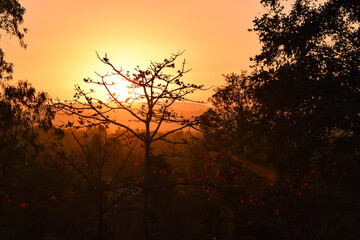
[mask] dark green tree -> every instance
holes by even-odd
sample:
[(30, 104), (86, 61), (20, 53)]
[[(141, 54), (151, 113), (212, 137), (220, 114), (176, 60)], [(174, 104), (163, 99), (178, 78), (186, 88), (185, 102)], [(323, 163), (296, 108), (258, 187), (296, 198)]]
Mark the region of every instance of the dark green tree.
[[(322, 2), (293, 0), (290, 10), (285, 8), (284, 1), (276, 0), (269, 1), (263, 0), (263, 4), (267, 9), (265, 14), (255, 19), (253, 31), (258, 34), (262, 47), (261, 52), (253, 58), (254, 63), (251, 74), (232, 74), (225, 76), (226, 85), (217, 89), (211, 100), (214, 106), (202, 118), (204, 128), (208, 133), (205, 138), (213, 149), (230, 153), (263, 166), (273, 166), (277, 171), (278, 183), (269, 193), (267, 200), (273, 202), (286, 201), (280, 204), (280, 221), (286, 224), (277, 225), (284, 235), (293, 239), (317, 235), (321, 239), (338, 238), (343, 231), (353, 238), (359, 235), (357, 231), (350, 227), (356, 222), (356, 206), (355, 202), (359, 202), (358, 180), (360, 161), (359, 140), (360, 104), (360, 34), (360, 1), (346, 1), (330, 0)], [(314, 199), (331, 200), (331, 204), (322, 205)], [(306, 218), (310, 227), (302, 230)], [(313, 183), (311, 190), (307, 189), (309, 182)], [(297, 201), (296, 205), (289, 204), (291, 200)], [(304, 209), (302, 213), (295, 209)], [(347, 218), (346, 222), (339, 220)]]
[[(39, 148), (36, 140), (37, 134), (37, 129), (47, 129), (52, 126), (51, 119), (55, 116), (48, 105), (48, 97), (46, 93), (42, 92), (36, 92), (35, 88), (31, 86), (28, 82), (20, 82), (16, 85), (12, 85), (1, 80), (8, 80), (12, 78), (13, 68), (13, 64), (5, 61), (4, 56), (4, 52), (0, 49), (0, 82), (2, 90), (0, 93), (0, 158), (1, 169), (0, 178), (1, 185), (9, 173), (10, 167), (16, 163), (15, 159), (26, 159), (25, 155), (29, 157), (31, 152), (28, 147), (32, 146), (34, 150)], [(28, 30), (20, 27), (23, 22), (23, 16), (25, 12), (25, 8), (21, 6), (18, 0), (4, 0), (0, 2), (0, 29), (11, 37), (16, 37), (19, 41), (21, 47), (25, 48), (24, 35)]]
[[(223, 137), (238, 139), (241, 145), (234, 148), (244, 154), (252, 149), (255, 157), (269, 160), (271, 157), (273, 162), (292, 164), (297, 167), (310, 167), (314, 158), (331, 144), (336, 142), (339, 137), (358, 141), (359, 136), (360, 108), (360, 74), (359, 5), (358, 1), (327, 1), (323, 3), (317, 3), (313, 1), (294, 1), (290, 11), (286, 12), (282, 5), (282, 1), (262, 1), (264, 5), (268, 7), (268, 12), (261, 17), (254, 20), (255, 26), (253, 30), (258, 33), (260, 41), (263, 45), (261, 53), (254, 57), (253, 71), (250, 75), (243, 74), (239, 76), (234, 74), (226, 76), (227, 85), (218, 89), (212, 99), (215, 108), (209, 111), (206, 120), (219, 127), (213, 128), (220, 133), (224, 131)], [(356, 144), (350, 144), (348, 151), (358, 151)], [(291, 158), (291, 163), (285, 160)]]
[[(54, 115), (49, 106), (48, 97), (46, 93), (42, 92), (38, 92), (27, 81), (20, 81), (15, 86), (5, 81), (12, 79), (13, 68), (13, 64), (9, 63), (4, 60), (4, 53), (0, 48), (0, 82), (1, 86), (0, 95), (0, 186), (2, 192), (6, 181), (15, 166), (22, 160), (22, 164), (33, 159), (36, 153), (41, 148), (37, 138), (39, 129), (49, 129), (52, 125), (51, 121)], [(24, 35), (28, 30), (21, 27), (25, 10), (17, 0), (5, 0), (0, 2), (0, 29), (4, 31), (6, 35), (18, 38), (21, 47), (25, 48)]]
[(4, 92), (0, 94), (0, 170), (0, 183), (2, 184), (8, 176), (12, 167), (20, 160), (23, 160), (23, 163), (32, 159), (35, 155), (37, 151), (41, 149), (41, 146), (37, 140), (38, 134), (40, 129), (47, 130), (52, 127), (52, 121), (54, 114), (48, 104), (48, 98), (45, 92), (37, 92), (28, 82), (20, 82), (14, 86), (8, 85), (4, 88)]
[(260, 40), (263, 45), (261, 53), (254, 57), (255, 64), (254, 71), (251, 77), (251, 87), (248, 91), (258, 110), (259, 120), (267, 133), (272, 134), (278, 145), (280, 140), (282, 146), (289, 146), (295, 153), (300, 165), (308, 164), (305, 159), (311, 159), (319, 150), (327, 147), (330, 138), (336, 138), (340, 135), (355, 138), (359, 135), (360, 107), (358, 103), (360, 99), (360, 50), (360, 40), (359, 17), (360, 5), (358, 1), (344, 1), (330, 0), (321, 4), (314, 1), (294, 1), (290, 12), (286, 13), (281, 5), (281, 1), (262, 1), (269, 8), (268, 13), (254, 20), (255, 25), (254, 29), (259, 35)]

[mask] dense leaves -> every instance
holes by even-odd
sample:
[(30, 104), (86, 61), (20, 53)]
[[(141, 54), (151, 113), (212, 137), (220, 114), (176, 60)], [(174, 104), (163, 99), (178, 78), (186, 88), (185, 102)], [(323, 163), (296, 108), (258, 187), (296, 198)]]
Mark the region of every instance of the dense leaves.
[(54, 113), (50, 109), (47, 95), (43, 92), (37, 92), (28, 82), (19, 82), (17, 86), (11, 86), (11, 85), (4, 87), (4, 93), (0, 93), (0, 153), (1, 185), (10, 172), (10, 170), (20, 159), (24, 162), (31, 160), (35, 153), (42, 147), (37, 140), (39, 130), (49, 130), (52, 126), (52, 120), (54, 117)]
[[(360, 167), (359, 135), (360, 109), (360, 68), (359, 13), (360, 5), (358, 1), (293, 1), (290, 10), (284, 9), (284, 1), (274, 1), (262, 1), (267, 8), (267, 12), (254, 20), (255, 27), (251, 29), (258, 34), (262, 47), (261, 52), (253, 58), (254, 65), (250, 74), (244, 73), (240, 75), (232, 74), (225, 76), (226, 85), (217, 89), (211, 100), (214, 107), (203, 116), (203, 125), (207, 133), (205, 140), (208, 147), (236, 156), (240, 161), (234, 162), (230, 156), (223, 159), (227, 162), (248, 170), (257, 176), (261, 176), (249, 162), (259, 164), (264, 167), (276, 171), (277, 179), (272, 188), (261, 189), (260, 185), (256, 186), (264, 193), (257, 197), (263, 197), (265, 206), (274, 205), (272, 212), (265, 211), (267, 206), (244, 215), (257, 220), (252, 222), (259, 231), (263, 220), (269, 218), (269, 214), (276, 213), (278, 221), (266, 223), (278, 229), (283, 237), (290, 239), (300, 239), (317, 237), (323, 239), (336, 239), (346, 231), (351, 239), (359, 235), (358, 231), (347, 227), (357, 223), (359, 196), (358, 176)], [(330, 200), (332, 204), (322, 205), (316, 199), (324, 202)]]
[(335, 129), (351, 132), (358, 126), (360, 107), (355, 103), (359, 102), (359, 90), (360, 84), (359, 75), (359, 48), (360, 42), (359, 35), (359, 11), (360, 7), (358, 1), (327, 1), (323, 4), (317, 4), (307, 1), (295, 1), (291, 11), (287, 14), (279, 7), (271, 9), (269, 13), (260, 18), (255, 19), (255, 26), (254, 31), (258, 32), (261, 41), (263, 45), (262, 52), (254, 58), (257, 66), (252, 77), (254, 86), (252, 90), (254, 99), (261, 107), (268, 121), (273, 120), (275, 126), (276, 122), (291, 120), (310, 135), (317, 138), (328, 134)]
[(272, 159), (279, 159), (281, 155), (294, 153), (291, 161), (299, 166), (309, 164), (307, 161), (336, 141), (339, 137), (350, 138), (357, 142), (359, 134), (360, 110), (358, 102), (360, 102), (359, 35), (358, 3), (349, 1), (327, 1), (321, 4), (308, 1), (296, 1), (289, 12), (285, 12), (281, 6), (281, 1), (263, 1), (270, 6), (268, 12), (260, 18), (254, 19), (255, 26), (253, 30), (257, 32), (263, 47), (261, 53), (254, 57), (253, 72), (249, 75), (230, 75), (226, 76), (227, 85), (218, 89), (212, 100), (215, 107), (209, 114), (208, 118), (215, 123), (221, 123), (217, 129), (227, 128), (223, 135), (229, 135), (243, 145), (239, 148), (251, 149), (260, 144), (256, 151), (263, 153), (268, 159), (273, 154), (278, 155)]

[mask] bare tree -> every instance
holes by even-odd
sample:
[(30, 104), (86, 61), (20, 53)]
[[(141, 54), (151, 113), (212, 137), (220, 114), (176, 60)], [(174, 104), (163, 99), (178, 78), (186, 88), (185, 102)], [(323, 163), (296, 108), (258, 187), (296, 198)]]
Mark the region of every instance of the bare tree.
[[(175, 68), (175, 62), (182, 53), (177, 53), (160, 63), (152, 62), (146, 70), (141, 70), (140, 67), (135, 68), (135, 74), (125, 73), (122, 68), (118, 68), (112, 64), (106, 54), (102, 59), (97, 53), (98, 59), (110, 68), (110, 72), (103, 74), (97, 74), (100, 80), (96, 81), (85, 77), (84, 82), (105, 88), (109, 98), (106, 102), (98, 98), (94, 97), (94, 90), (86, 91), (78, 85), (75, 86), (75, 91), (74, 99), (63, 103), (59, 101), (53, 105), (58, 109), (70, 116), (78, 116), (78, 122), (69, 122), (66, 124), (77, 128), (82, 127), (89, 127), (100, 124), (117, 126), (141, 142), (144, 149), (144, 159), (143, 180), (141, 184), (142, 190), (142, 239), (149, 239), (148, 220), (148, 202), (150, 187), (150, 180), (152, 169), (152, 144), (157, 141), (171, 141), (168, 137), (174, 133), (190, 127), (194, 127), (196, 123), (196, 117), (186, 118), (176, 113), (172, 108), (174, 102), (187, 101), (195, 102), (187, 97), (197, 90), (204, 90), (204, 86), (182, 82), (182, 77), (189, 71), (186, 67), (186, 60), (183, 61), (179, 68)], [(141, 123), (143, 127), (137, 130), (126, 123), (120, 121), (108, 114), (114, 111), (123, 111), (128, 113), (132, 116), (134, 121)], [(125, 100), (121, 100), (119, 96), (113, 92), (113, 88), (119, 81), (126, 81), (129, 85), (129, 97)], [(160, 132), (160, 128), (165, 123), (178, 123), (172, 130), (165, 132)], [(115, 81), (113, 77), (117, 77)]]
[(69, 184), (71, 184), (76, 191), (92, 196), (97, 208), (97, 235), (99, 240), (104, 239), (104, 215), (115, 211), (119, 213), (124, 210), (136, 200), (140, 194), (139, 188), (133, 184), (135, 176), (131, 178), (127, 177), (125, 171), (129, 171), (129, 161), (137, 142), (130, 143), (126, 133), (122, 134), (115, 139), (109, 137), (107, 131), (101, 126), (93, 131), (85, 131), (77, 132), (70, 126), (69, 131), (77, 146), (72, 145), (72, 149), (62, 149), (56, 151), (59, 163), (55, 165), (59, 170), (59, 172)]

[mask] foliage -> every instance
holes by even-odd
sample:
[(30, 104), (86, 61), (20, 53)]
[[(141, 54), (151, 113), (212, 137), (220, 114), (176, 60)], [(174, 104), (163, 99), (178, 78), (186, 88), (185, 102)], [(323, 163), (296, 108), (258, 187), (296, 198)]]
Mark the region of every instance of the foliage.
[[(214, 107), (202, 116), (203, 127), (207, 133), (204, 138), (209, 148), (225, 153), (224, 165), (232, 164), (239, 169), (245, 169), (260, 177), (256, 169), (260, 166), (274, 170), (277, 177), (273, 188), (262, 189), (265, 206), (272, 206), (272, 211), (265, 211), (267, 207), (258, 208), (251, 211), (242, 210), (235, 205), (246, 218), (257, 219), (254, 235), (262, 225), (261, 220), (274, 217), (275, 209), (278, 217), (273, 226), (286, 238), (297, 239), (317, 237), (322, 239), (339, 238), (342, 232), (347, 232), (351, 238), (360, 234), (355, 229), (351, 230), (347, 227), (357, 222), (355, 214), (359, 200), (358, 180), (360, 165), (359, 137), (360, 97), (359, 16), (360, 6), (358, 1), (343, 1), (331, 0), (320, 3), (316, 1), (294, 1), (290, 10), (286, 10), (283, 5), (284, 1), (262, 1), (268, 12), (254, 20), (255, 26), (252, 30), (258, 33), (262, 48), (261, 52), (253, 58), (254, 62), (251, 73), (225, 75), (226, 85), (217, 89), (211, 100)], [(331, 200), (331, 204), (322, 206), (312, 198), (325, 202)], [(261, 190), (260, 182), (252, 186)], [(232, 161), (236, 157), (239, 161)], [(241, 196), (234, 193), (234, 197)]]
[[(10, 85), (1, 81), (0, 104), (0, 160), (1, 167), (0, 180), (2, 185), (7, 177), (12, 166), (19, 160), (27, 161), (33, 157), (32, 153), (34, 153), (38, 150), (40, 145), (37, 142), (37, 129), (41, 129), (48, 130), (52, 125), (51, 121), (54, 115), (48, 105), (48, 96), (43, 92), (37, 92), (28, 82), (20, 82), (16, 85)], [(23, 17), (25, 10), (17, 0), (5, 0), (0, 2), (0, 27), (9, 37), (14, 36), (18, 39), (21, 46), (25, 48), (26, 46), (23, 39), (27, 29), (21, 29), (20, 26), (23, 22)], [(12, 78), (13, 65), (4, 60), (4, 53), (0, 48), (0, 79), (8, 80)]]
[[(0, 3), (0, 29), (5, 31), (5, 33), (11, 36), (15, 36), (19, 41), (20, 45), (25, 48), (26, 46), (23, 39), (24, 35), (28, 30), (25, 28), (21, 29), (20, 26), (23, 22), (23, 16), (25, 12), (25, 8), (21, 6), (18, 0), (2, 0)], [(12, 78), (13, 64), (5, 61), (4, 57), (4, 53), (0, 48), (0, 79), (5, 79), (7, 80)], [(1, 40), (1, 34), (0, 37)]]
[(338, 134), (355, 136), (359, 134), (358, 122), (360, 109), (357, 103), (360, 99), (359, 91), (360, 87), (359, 51), (360, 41), (359, 14), (360, 6), (358, 1), (339, 1), (333, 0), (320, 4), (310, 1), (295, 1), (290, 12), (286, 14), (280, 5), (280, 1), (270, 4), (269, 12), (260, 18), (256, 18), (254, 31), (258, 32), (260, 40), (263, 45), (262, 52), (254, 58), (256, 64), (252, 77), (252, 85), (249, 91), (253, 100), (260, 108), (260, 117), (262, 121), (270, 124), (265, 127), (273, 133), (278, 132), (277, 137), (296, 145), (300, 152), (311, 152), (322, 147), (327, 143), (329, 137), (334, 139)]
[[(310, 168), (308, 160), (313, 159), (335, 142), (340, 138), (352, 139), (358, 142), (359, 130), (359, 86), (359, 22), (358, 15), (359, 7), (358, 3), (349, 1), (327, 1), (321, 4), (316, 4), (310, 1), (295, 1), (290, 12), (286, 13), (280, 5), (281, 1), (263, 1), (269, 8), (268, 12), (261, 17), (254, 20), (255, 26), (253, 30), (257, 32), (263, 47), (262, 52), (254, 58), (255, 64), (250, 75), (243, 74), (239, 76), (234, 74), (226, 76), (227, 85), (218, 89), (212, 100), (215, 108), (208, 113), (207, 120), (217, 124), (216, 131), (226, 128), (223, 135), (227, 134), (229, 138), (237, 139), (235, 149), (241, 154), (251, 151), (252, 159), (267, 158), (280, 164), (290, 158), (297, 167)], [(351, 151), (359, 151), (354, 146)]]
[(42, 147), (37, 140), (38, 132), (40, 129), (47, 130), (53, 126), (51, 121), (55, 114), (50, 109), (47, 95), (43, 92), (37, 92), (28, 82), (19, 82), (17, 86), (6, 86), (4, 93), (0, 94), (0, 152), (1, 184), (6, 179), (12, 166), (20, 160), (24, 162), (31, 160), (36, 152)]

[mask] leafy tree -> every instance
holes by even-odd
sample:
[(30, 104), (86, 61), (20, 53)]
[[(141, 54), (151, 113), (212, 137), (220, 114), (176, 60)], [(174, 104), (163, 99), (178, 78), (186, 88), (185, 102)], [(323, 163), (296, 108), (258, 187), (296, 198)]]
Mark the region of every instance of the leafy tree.
[(313, 157), (315, 152), (328, 145), (328, 139), (343, 135), (356, 138), (359, 134), (359, 116), (360, 109), (357, 103), (360, 99), (359, 91), (360, 87), (359, 51), (360, 41), (359, 16), (360, 6), (358, 1), (343, 1), (331, 0), (321, 4), (313, 1), (295, 1), (289, 13), (284, 12), (280, 1), (263, 1), (269, 8), (268, 13), (254, 20), (255, 25), (254, 29), (259, 35), (260, 40), (263, 45), (261, 53), (254, 57), (256, 65), (251, 78), (252, 82), (251, 87), (248, 91), (252, 99), (259, 109), (259, 119), (264, 123), (264, 131), (270, 132), (277, 141), (282, 141), (281, 145), (293, 145), (292, 149), (301, 158), (298, 158), (299, 164), (307, 164), (304, 160)]
[[(359, 71), (359, 5), (357, 1), (327, 1), (321, 4), (310, 1), (295, 1), (290, 11), (286, 12), (281, 4), (283, 1), (262, 1), (264, 5), (268, 7), (268, 12), (261, 17), (254, 20), (255, 26), (253, 30), (257, 32), (263, 47), (261, 53), (255, 56), (254, 61), (253, 72), (249, 75), (243, 74), (239, 76), (234, 74), (226, 76), (227, 85), (218, 89), (212, 100), (215, 108), (208, 113), (207, 120), (217, 126), (216, 131), (226, 128), (223, 135), (227, 134), (229, 138), (236, 138), (241, 145), (234, 149), (242, 149), (240, 153), (247, 154), (252, 150), (253, 157), (267, 159), (271, 158), (273, 162), (291, 164), (285, 160), (291, 158), (295, 168), (302, 167), (309, 168), (318, 152), (328, 147), (330, 142), (334, 143), (339, 137), (350, 138), (354, 141), (358, 141), (359, 131), (359, 92), (360, 86)], [(357, 151), (356, 146), (352, 144), (352, 151)]]
[[(0, 196), (1, 200), (0, 204), (3, 214), (0, 220), (3, 226), (0, 230), (3, 235), (10, 238), (22, 238), (32, 233), (35, 237), (40, 233), (41, 225), (47, 225), (46, 221), (42, 222), (38, 222), (37, 214), (32, 214), (32, 212), (39, 201), (38, 191), (51, 180), (44, 177), (38, 157), (44, 148), (39, 135), (45, 130), (49, 130), (52, 126), (52, 120), (55, 114), (50, 110), (47, 93), (42, 92), (38, 92), (27, 82), (20, 82), (16, 85), (4, 85), (3, 92), (0, 93)], [(21, 218), (21, 223), (16, 221), (15, 218)], [(17, 231), (13, 226), (18, 226)]]
[(22, 159), (24, 163), (32, 159), (41, 146), (37, 141), (38, 133), (38, 129), (45, 129), (46, 130), (52, 127), (52, 120), (54, 114), (48, 105), (48, 98), (45, 92), (37, 92), (28, 82), (19, 82), (17, 86), (7, 86), (4, 93), (0, 94), (0, 164), (0, 182), (2, 185), (8, 176), (12, 167)]
[[(26, 45), (23, 39), (24, 35), (28, 30), (25, 28), (21, 29), (20, 26), (23, 22), (23, 16), (25, 12), (25, 8), (21, 6), (18, 0), (2, 0), (0, 3), (0, 29), (4, 30), (7, 35), (14, 36), (19, 40), (20, 45), (25, 49)], [(13, 64), (5, 61), (4, 56), (4, 52), (0, 48), (0, 79), (11, 79), (13, 70)], [(1, 40), (1, 34), (0, 37)]]
[[(1, 86), (0, 95), (0, 195), (3, 200), (0, 206), (4, 212), (1, 223), (16, 222), (11, 220), (22, 213), (16, 210), (17, 207), (23, 210), (29, 207), (29, 198), (22, 196), (28, 196), (29, 190), (34, 188), (27, 188), (23, 189), (21, 185), (23, 179), (31, 179), (31, 175), (40, 169), (36, 167), (33, 168), (35, 157), (43, 147), (39, 140), (39, 134), (40, 130), (47, 130), (52, 127), (52, 121), (54, 114), (49, 106), (49, 99), (46, 93), (42, 92), (38, 92), (26, 81), (12, 85), (5, 81), (12, 79), (13, 68), (13, 64), (6, 61), (4, 57), (4, 53), (0, 48), (0, 82)], [(4, 0), (0, 2), (0, 29), (11, 37), (16, 37), (19, 41), (21, 47), (25, 48), (24, 35), (28, 29), (21, 29), (25, 10), (17, 0)], [(0, 230), (10, 234), (9, 238), (16, 235), (21, 236), (22, 232), (18, 234), (11, 230), (14, 225), (8, 228), (3, 223), (4, 227)], [(25, 226), (20, 232), (26, 231), (32, 229)], [(24, 202), (18, 202), (15, 200), (21, 200)], [(32, 172), (28, 172), (30, 168)], [(38, 230), (33, 230), (34, 233)]]
[[(47, 128), (51, 126), (51, 120), (54, 115), (47, 106), (48, 96), (43, 92), (37, 92), (31, 85), (26, 82), (19, 82), (16, 86), (1, 82), (2, 91), (0, 93), (0, 131), (1, 177), (0, 181), (2, 185), (11, 168), (18, 159), (26, 159), (25, 156), (30, 156), (29, 147), (34, 147), (37, 145), (36, 140), (37, 133), (34, 127)], [(20, 25), (23, 23), (23, 17), (25, 10), (17, 0), (5, 0), (0, 2), (0, 27), (9, 37), (14, 36), (18, 39), (21, 46), (25, 48), (24, 35), (27, 31), (26, 28), (21, 29)], [(12, 78), (13, 64), (5, 61), (4, 57), (4, 53), (0, 48), (0, 80), (4, 79), (8, 80)]]
[[(103, 87), (107, 92), (109, 99), (105, 101), (95, 97), (92, 94), (95, 90), (85, 91), (78, 84), (75, 88), (74, 100), (66, 103), (57, 102), (54, 106), (69, 115), (75, 115), (79, 117), (78, 122), (69, 122), (69, 125), (76, 127), (89, 127), (100, 124), (117, 126), (143, 143), (144, 153), (142, 165), (144, 169), (143, 181), (139, 183), (142, 188), (142, 225), (143, 239), (149, 239), (148, 222), (148, 203), (149, 193), (151, 189), (152, 158), (152, 146), (155, 141), (170, 141), (168, 137), (172, 134), (188, 127), (194, 126), (196, 122), (195, 119), (188, 119), (178, 114), (172, 109), (172, 105), (176, 102), (183, 101), (191, 101), (187, 96), (195, 91), (204, 89), (202, 85), (188, 84), (184, 83), (181, 79), (188, 71), (185, 67), (185, 61), (181, 64), (177, 71), (175, 69), (175, 62), (182, 53), (177, 53), (160, 63), (152, 62), (147, 70), (142, 70), (138, 66), (133, 75), (128, 72), (124, 73), (122, 69), (114, 66), (106, 55), (102, 58), (98, 56), (99, 60), (110, 68), (111, 72), (103, 75), (99, 74), (99, 82), (85, 77), (84, 82)], [(109, 116), (110, 111), (121, 111), (129, 113), (135, 121), (142, 123), (143, 129), (135, 129), (126, 123), (120, 121), (113, 117)], [(129, 85), (129, 96), (126, 100), (122, 101), (113, 89), (118, 81), (126, 81)], [(165, 123), (175, 123), (180, 124), (175, 128), (165, 133), (159, 131), (161, 127)]]
[[(202, 116), (203, 126), (208, 133), (205, 138), (210, 146), (220, 151), (228, 151), (242, 159), (268, 167), (274, 167), (277, 171), (277, 185), (262, 196), (270, 202), (283, 202), (279, 208), (279, 222), (285, 222), (289, 225), (277, 225), (282, 233), (293, 239), (317, 235), (321, 239), (337, 238), (346, 231), (351, 239), (359, 235), (356, 229), (350, 230), (346, 225), (351, 226), (357, 221), (354, 212), (357, 207), (354, 203), (359, 201), (358, 182), (360, 159), (359, 143), (360, 101), (360, 41), (359, 37), (360, 5), (358, 1), (347, 1), (329, 0), (324, 2), (295, 0), (288, 11), (284, 6), (284, 1), (276, 0), (262, 0), (263, 5), (267, 8), (267, 12), (253, 21), (255, 25), (252, 30), (258, 33), (262, 48), (261, 52), (253, 58), (254, 62), (251, 73), (225, 75), (226, 85), (218, 88), (211, 100), (215, 107)], [(324, 201), (331, 199), (331, 204), (321, 206), (314, 198)], [(302, 213), (295, 209), (304, 209)], [(347, 219), (345, 223), (339, 219)]]

